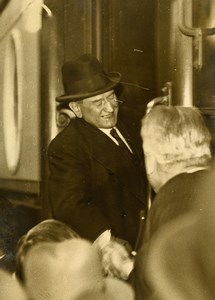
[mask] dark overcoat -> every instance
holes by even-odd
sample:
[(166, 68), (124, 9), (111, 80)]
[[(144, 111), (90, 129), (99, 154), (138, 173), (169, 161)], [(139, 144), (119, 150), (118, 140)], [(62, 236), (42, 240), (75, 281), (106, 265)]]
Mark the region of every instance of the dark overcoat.
[(108, 229), (111, 229), (112, 234), (128, 241), (134, 246), (137, 235), (139, 223), (139, 213), (141, 209), (147, 210), (146, 200), (147, 196), (146, 179), (141, 150), (136, 146), (132, 137), (122, 123), (118, 122), (117, 126), (127, 141), (134, 153), (133, 160), (129, 154), (123, 152), (107, 135), (97, 128), (89, 124), (82, 119), (74, 118), (67, 127), (54, 138), (50, 144), (48, 152), (49, 166), (50, 173), (49, 178), (49, 197), (52, 209), (53, 217), (64, 222), (71, 227), (83, 237), (93, 241), (103, 232)]
[(149, 299), (152, 292), (146, 271), (150, 262), (148, 255), (150, 252), (150, 246), (153, 239), (164, 226), (171, 226), (171, 222), (188, 213), (195, 213), (200, 214), (204, 212), (209, 204), (214, 198), (214, 183), (210, 190), (208, 180), (210, 178), (210, 174), (208, 170), (201, 170), (191, 173), (182, 173), (170, 179), (166, 184), (162, 186), (155, 197), (154, 201), (148, 215), (144, 234), (142, 237), (142, 245), (137, 255), (133, 275), (134, 286), (136, 294), (136, 300)]

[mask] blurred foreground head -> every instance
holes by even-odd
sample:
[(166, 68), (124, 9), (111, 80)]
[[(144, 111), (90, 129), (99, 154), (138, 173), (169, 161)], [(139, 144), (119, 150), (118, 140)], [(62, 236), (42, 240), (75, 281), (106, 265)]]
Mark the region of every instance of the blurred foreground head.
[(41, 299), (60, 300), (85, 300), (95, 299), (104, 300), (123, 300), (125, 299), (130, 300), (134, 299), (133, 292), (129, 286), (123, 282), (115, 279), (108, 279), (103, 276), (100, 257), (96, 249), (88, 241), (81, 239), (74, 239), (69, 241), (65, 241), (60, 243), (47, 243), (39, 244), (30, 250), (26, 258), (24, 267), (25, 283), (26, 289), (30, 298), (36, 300)]
[(0, 270), (0, 300), (23, 300), (27, 300), (27, 297), (23, 289), (16, 279), (14, 278), (12, 278), (11, 274), (6, 271), (2, 270)]
[(25, 263), (25, 258), (27, 254), (32, 248), (41, 243), (48, 242), (53, 242), (57, 243), (65, 240), (69, 240), (75, 238), (79, 238), (78, 234), (65, 224), (57, 220), (52, 219), (48, 219), (39, 223), (28, 231), (28, 232), (19, 239), (16, 252), (16, 275), (19, 280), (24, 281), (25, 279), (23, 273), (23, 266)]
[(157, 105), (153, 108), (143, 117), (141, 132), (145, 157), (147, 175), (152, 186), (156, 192), (172, 177), (185, 172), (191, 173), (199, 169), (204, 169), (209, 167), (211, 159), (211, 153), (210, 148), (211, 136), (198, 109), (193, 107)]

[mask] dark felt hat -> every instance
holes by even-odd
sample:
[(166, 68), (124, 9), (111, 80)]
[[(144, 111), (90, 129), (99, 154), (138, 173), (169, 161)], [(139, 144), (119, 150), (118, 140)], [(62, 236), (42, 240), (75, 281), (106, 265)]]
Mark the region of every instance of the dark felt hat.
[(71, 61), (65, 62), (62, 68), (63, 85), (64, 85), (65, 94), (58, 97), (55, 99), (59, 102), (64, 103), (72, 101), (77, 101), (82, 99), (91, 97), (105, 92), (112, 89), (120, 82), (121, 78), (121, 74), (116, 72), (110, 73), (105, 72), (102, 65), (97, 58), (90, 54), (84, 54), (75, 61)]

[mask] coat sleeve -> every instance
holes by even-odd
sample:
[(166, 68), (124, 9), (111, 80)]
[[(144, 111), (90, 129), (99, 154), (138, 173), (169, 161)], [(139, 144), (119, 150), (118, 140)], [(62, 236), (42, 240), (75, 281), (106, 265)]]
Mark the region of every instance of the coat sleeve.
[(94, 241), (101, 233), (110, 228), (109, 222), (94, 202), (92, 190), (90, 167), (89, 159), (82, 149), (76, 145), (71, 146), (70, 141), (63, 140), (63, 141), (57, 143), (55, 142), (50, 144), (48, 152), (49, 172), (49, 201), (51, 205), (53, 217), (67, 224), (81, 236), (92, 241)]

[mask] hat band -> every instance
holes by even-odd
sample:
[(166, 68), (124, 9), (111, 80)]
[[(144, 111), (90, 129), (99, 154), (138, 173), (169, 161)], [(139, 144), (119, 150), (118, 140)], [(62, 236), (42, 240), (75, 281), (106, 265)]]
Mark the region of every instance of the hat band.
[(65, 88), (66, 93), (69, 95), (81, 94), (93, 92), (97, 90), (103, 89), (107, 84), (111, 82), (111, 81), (107, 75), (100, 73), (89, 79), (87, 79), (76, 81), (71, 84), (68, 82), (66, 87)]

